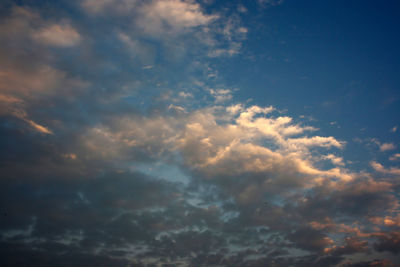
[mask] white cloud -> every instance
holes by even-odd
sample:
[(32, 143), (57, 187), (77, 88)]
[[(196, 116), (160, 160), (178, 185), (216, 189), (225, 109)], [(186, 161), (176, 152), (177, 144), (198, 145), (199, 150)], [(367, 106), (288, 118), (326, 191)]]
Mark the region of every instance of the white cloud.
[(292, 181), (294, 185), (318, 183), (326, 179), (335, 178), (347, 181), (352, 179), (352, 175), (344, 169), (337, 167), (327, 170), (322, 170), (315, 167), (315, 162), (326, 159), (330, 159), (338, 166), (343, 166), (341, 158), (328, 154), (325, 159), (312, 155), (310, 147), (343, 148), (343, 143), (332, 137), (322, 137), (318, 136), (308, 137), (304, 136), (295, 138), (290, 137), (294, 134), (298, 135), (314, 129), (311, 127), (294, 124), (291, 117), (257, 117), (261, 115), (266, 116), (272, 112), (275, 108), (254, 106), (246, 108), (239, 104), (224, 108), (216, 106), (187, 112), (180, 106), (170, 105), (169, 111), (175, 111), (169, 115), (150, 118), (119, 118), (114, 121), (112, 126), (95, 128), (84, 141), (93, 149), (110, 153), (115, 157), (119, 153), (129, 155), (129, 150), (140, 151), (152, 157), (158, 157), (169, 154), (179, 154), (183, 165), (190, 169), (203, 173), (205, 177), (232, 176), (240, 175), (244, 173), (265, 174), (268, 181), (271, 174), (280, 178), (272, 182), (276, 186), (286, 180)]
[(181, 93), (180, 91), (178, 95), (180, 96), (178, 97), (187, 98), (193, 98), (193, 94), (186, 92), (181, 91)]
[(381, 150), (382, 152), (392, 150), (396, 148), (396, 146), (392, 143), (383, 143), (379, 145), (380, 152)]
[(323, 159), (330, 160), (333, 164), (343, 166), (345, 165), (343, 161), (343, 158), (342, 157), (338, 157), (332, 154), (328, 154), (328, 155), (322, 157)]
[(25, 119), (26, 122), (34, 129), (39, 132), (46, 134), (53, 134), (53, 132), (46, 127), (36, 123), (36, 122), (33, 121), (28, 119)]
[[(81, 7), (88, 13), (92, 15), (117, 15), (119, 19), (125, 19), (128, 27), (123, 29), (125, 36), (119, 36), (120, 40), (132, 47), (131, 51), (136, 51), (135, 48), (142, 46), (136, 37), (146, 35), (146, 38), (150, 37), (162, 42), (169, 51), (169, 55), (179, 57), (191, 51), (205, 52), (210, 57), (233, 56), (239, 53), (242, 46), (242, 42), (246, 37), (248, 29), (243, 26), (238, 16), (232, 15), (227, 16), (219, 13), (210, 14), (205, 12), (200, 3), (192, 0), (153, 0), (145, 1), (113, 0), (86, 0), (82, 2)], [(144, 53), (137, 52), (140, 56)], [(198, 46), (195, 50), (193, 46)], [(135, 38), (131, 37), (135, 34)]]
[(395, 144), (391, 143), (381, 143), (378, 139), (374, 138), (370, 138), (372, 139), (367, 139), (363, 140), (357, 139), (356, 141), (361, 143), (362, 142), (366, 141), (366, 142), (378, 145), (381, 152), (389, 151), (390, 150), (394, 150), (396, 148)]
[(400, 160), (400, 153), (397, 153), (395, 154), (388, 159), (392, 161)]
[(186, 113), (185, 107), (184, 109), (183, 107), (171, 104), (170, 104), (168, 108), (168, 110), (172, 110), (176, 112), (181, 112)]
[(398, 168), (394, 168), (394, 167), (387, 169), (381, 164), (377, 162), (373, 161), (370, 163), (373, 169), (379, 172), (387, 174), (396, 175), (400, 175), (400, 169)]
[(184, 32), (188, 29), (208, 24), (219, 17), (216, 15), (208, 15), (203, 12), (199, 4), (192, 1), (170, 0), (156, 0), (140, 7), (140, 12), (141, 16), (137, 22), (145, 32), (154, 35), (170, 33), (168, 34), (176, 34)]
[(218, 103), (226, 102), (227, 101), (232, 99), (232, 91), (229, 89), (219, 89), (213, 90), (215, 89), (209, 89), (210, 94), (215, 98), (215, 102)]
[(54, 25), (49, 25), (42, 28), (36, 31), (32, 35), (35, 41), (46, 45), (64, 47), (69, 47), (74, 46), (80, 42), (81, 38), (80, 34), (71, 26), (67, 24), (52, 24)]

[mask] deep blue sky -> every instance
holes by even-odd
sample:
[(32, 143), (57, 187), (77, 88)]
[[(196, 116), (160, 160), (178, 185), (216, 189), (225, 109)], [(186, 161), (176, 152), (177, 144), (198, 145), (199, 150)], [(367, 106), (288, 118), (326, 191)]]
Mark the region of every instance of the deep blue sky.
[(0, 266), (360, 266), (398, 266), (400, 249), (399, 181), (400, 175), (400, 38), (398, 34), (400, 5), (397, 1), (313, 1), (267, 0), (228, 1), (206, 0), (148, 0), (18, 1), (6, 0), (0, 6)]

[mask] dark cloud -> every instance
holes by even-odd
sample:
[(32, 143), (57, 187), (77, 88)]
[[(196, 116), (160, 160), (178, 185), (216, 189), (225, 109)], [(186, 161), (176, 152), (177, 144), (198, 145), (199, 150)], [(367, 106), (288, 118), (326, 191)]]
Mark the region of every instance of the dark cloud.
[(383, 251), (388, 251), (394, 254), (398, 254), (400, 251), (400, 233), (398, 232), (393, 232), (386, 235), (380, 236), (378, 242), (374, 244), (374, 248), (378, 251), (382, 252)]

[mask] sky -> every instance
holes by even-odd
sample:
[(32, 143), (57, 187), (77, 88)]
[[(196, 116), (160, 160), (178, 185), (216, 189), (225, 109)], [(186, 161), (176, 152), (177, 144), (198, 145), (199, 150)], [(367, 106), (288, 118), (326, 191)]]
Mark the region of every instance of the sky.
[(400, 266), (400, 44), (399, 29), (400, 5), (399, 1), (357, 0), (352, 1), (280, 0), (103, 0), (61, 1), (2, 0), (0, 6), (0, 266), (347, 266)]

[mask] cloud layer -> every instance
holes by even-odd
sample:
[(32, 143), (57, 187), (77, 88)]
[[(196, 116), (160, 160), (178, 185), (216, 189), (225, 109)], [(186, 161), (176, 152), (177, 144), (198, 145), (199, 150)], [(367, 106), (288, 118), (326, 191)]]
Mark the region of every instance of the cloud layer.
[[(224, 85), (212, 61), (241, 54), (248, 30), (240, 18), (248, 10), (242, 5), (229, 9), (213, 9), (207, 1), (160, 0), (144, 1), (110, 0), (86, 1), (60, 4), (68, 10), (62, 12), (55, 6), (46, 8), (27, 3), (0, 6), (5, 15), (0, 21), (0, 163), (2, 176), (0, 180), (0, 254), (3, 265), (61, 265), (86, 266), (90, 265), (133, 266), (191, 265), (226, 266), (391, 266), (399, 263), (396, 257), (400, 250), (398, 189), (400, 170), (395, 166), (386, 166), (371, 158), (366, 169), (356, 171), (343, 155), (348, 141), (321, 133), (317, 127), (273, 106), (255, 105), (234, 100), (235, 89)], [(377, 142), (380, 153), (395, 150), (395, 144)], [(283, 1), (257, 1), (260, 6), (272, 8)], [(397, 153), (389, 159), (396, 163)]]

